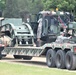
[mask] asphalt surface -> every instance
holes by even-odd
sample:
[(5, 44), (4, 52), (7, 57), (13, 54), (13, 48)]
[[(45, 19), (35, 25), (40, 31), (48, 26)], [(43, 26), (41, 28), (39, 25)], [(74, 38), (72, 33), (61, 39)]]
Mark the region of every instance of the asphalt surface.
[[(48, 66), (46, 64), (46, 58), (44, 57), (34, 57), (30, 60), (17, 59), (14, 59), (14, 57), (10, 55), (9, 55), (5, 57), (3, 57), (0, 61), (0, 62), (4, 62), (12, 64), (18, 64), (26, 66), (26, 65), (29, 66), (35, 66), (43, 68), (48, 68)], [(62, 69), (64, 71), (75, 72), (76, 74), (76, 70), (72, 71), (65, 69), (64, 70)], [(56, 69), (57, 69), (57, 68), (56, 67)], [(60, 68), (60, 70), (61, 70), (61, 69)]]
[(3, 57), (0, 61), (1, 62), (7, 62), (8, 63), (19, 64), (32, 66), (44, 67), (48, 68), (46, 64), (46, 58), (44, 57), (34, 57), (30, 60), (17, 59), (13, 59), (15, 58), (11, 55), (7, 55), (9, 56)]

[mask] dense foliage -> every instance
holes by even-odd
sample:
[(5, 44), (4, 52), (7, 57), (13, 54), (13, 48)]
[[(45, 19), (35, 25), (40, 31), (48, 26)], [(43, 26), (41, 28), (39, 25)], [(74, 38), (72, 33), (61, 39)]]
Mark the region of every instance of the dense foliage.
[(75, 7), (76, 9), (76, 0), (0, 0), (0, 10), (4, 11), (3, 12), (3, 15), (6, 17), (20, 17), (20, 12), (22, 12), (26, 11), (32, 13), (37, 13), (42, 10), (55, 10), (57, 8), (62, 11), (67, 11), (71, 12), (75, 14), (76, 10)]

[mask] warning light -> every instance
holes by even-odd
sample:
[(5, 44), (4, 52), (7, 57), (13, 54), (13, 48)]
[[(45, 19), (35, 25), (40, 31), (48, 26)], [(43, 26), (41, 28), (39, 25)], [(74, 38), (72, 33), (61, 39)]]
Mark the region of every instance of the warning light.
[(58, 8), (56, 8), (56, 11), (58, 11)]

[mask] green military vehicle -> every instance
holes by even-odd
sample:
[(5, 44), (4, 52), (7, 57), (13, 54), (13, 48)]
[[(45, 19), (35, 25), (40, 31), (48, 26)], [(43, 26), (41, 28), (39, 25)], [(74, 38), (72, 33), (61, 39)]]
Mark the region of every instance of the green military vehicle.
[(42, 26), (41, 39), (43, 43), (42, 42), (42, 46), (45, 42), (46, 43), (54, 42), (59, 34), (60, 34), (60, 32), (64, 30), (65, 27), (66, 29), (66, 25), (67, 26), (69, 21), (72, 22), (73, 22), (74, 18), (74, 17), (71, 13), (67, 12), (57, 11), (43, 11), (45, 10), (41, 11), (37, 14), (31, 14), (29, 18), (31, 18), (29, 20), (31, 21), (29, 22), (33, 30), (35, 36), (35, 40), (37, 38), (36, 35), (37, 35), (38, 21), (41, 17), (42, 19)]
[[(14, 56), (14, 58), (23, 58), (23, 59), (30, 60), (32, 59), (32, 57), (41, 57), (42, 56), (46, 57), (46, 62), (48, 67), (57, 67), (57, 68), (60, 68), (63, 69), (63, 68), (70, 69), (70, 70), (73, 70), (76, 69), (76, 43), (75, 43), (75, 36), (76, 34), (75, 34), (75, 25), (76, 25), (76, 23), (75, 22), (72, 22), (70, 24), (68, 24), (68, 29), (72, 31), (72, 34), (71, 35), (72, 35), (72, 39), (65, 39), (61, 44), (60, 42), (55, 42), (55, 40), (54, 41), (50, 42), (51, 41), (51, 39), (49, 39), (49, 42), (44, 43), (42, 46), (39, 47), (34, 46), (34, 34), (33, 34), (33, 29), (31, 28), (30, 23), (28, 24), (28, 23), (19, 23), (19, 25), (17, 27), (16, 24), (14, 24), (14, 23), (18, 23), (19, 21), (16, 21), (16, 19), (14, 21), (16, 21), (16, 22), (13, 23), (6, 23), (0, 27), (1, 28), (1, 32), (4, 32), (5, 33), (5, 35), (8, 35), (9, 37), (11, 37), (11, 42), (10, 45), (5, 46), (3, 49), (0, 48), (0, 60), (3, 54), (7, 55), (7, 54), (12, 54)], [(53, 27), (50, 27), (50, 31), (52, 29), (54, 30), (54, 33), (55, 33), (55, 30), (57, 34), (59, 32), (60, 28), (59, 28), (60, 26), (54, 25)], [(45, 25), (44, 25), (44, 29), (46, 29), (46, 31), (44, 31), (43, 33), (45, 32), (45, 34), (48, 29), (45, 28), (49, 28), (49, 27), (46, 26), (50, 24), (48, 21), (50, 21), (48, 18), (46, 18), (48, 21), (45, 20)], [(53, 28), (56, 26), (56, 29)], [(9, 33), (11, 33), (10, 36), (9, 36)], [(49, 35), (52, 35), (52, 34), (49, 34)], [(55, 19), (51, 20), (52, 21)], [(57, 28), (59, 28), (59, 30)], [(4, 29), (4, 31), (2, 31)], [(51, 26), (52, 24), (50, 25)], [(10, 30), (10, 29), (12, 29)], [(7, 31), (7, 30), (9, 30)], [(53, 35), (55, 35), (53, 34)], [(51, 36), (50, 37), (51, 38)], [(48, 24), (49, 23), (49, 24)], [(53, 23), (54, 24), (54, 23)], [(57, 31), (56, 31), (57, 30)], [(57, 31), (58, 31), (58, 32)], [(12, 33), (11, 32), (12, 32)], [(55, 38), (55, 37), (54, 38)]]

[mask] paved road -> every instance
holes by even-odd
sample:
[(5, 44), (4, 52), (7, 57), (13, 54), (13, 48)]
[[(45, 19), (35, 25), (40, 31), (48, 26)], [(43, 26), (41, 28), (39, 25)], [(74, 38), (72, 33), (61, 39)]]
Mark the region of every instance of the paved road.
[[(6, 57), (5, 57), (1, 60), (0, 61), (0, 62), (4, 62), (14, 64), (20, 64), (26, 66), (26, 65), (31, 66), (35, 66), (43, 68), (48, 68), (46, 64), (46, 58), (42, 57), (33, 57), (32, 60), (28, 60), (18, 59), (14, 59), (12, 55), (11, 57), (10, 55)], [(76, 74), (76, 70), (72, 71), (71, 71), (64, 69), (64, 71), (75, 72)]]
[(14, 59), (13, 56), (9, 55), (5, 57), (3, 57), (0, 61), (1, 62), (6, 62), (10, 63), (11, 62), (17, 64), (27, 65), (32, 66), (32, 65), (42, 67), (47, 67), (46, 62), (46, 58), (42, 57), (34, 57), (30, 60), (17, 59)]

